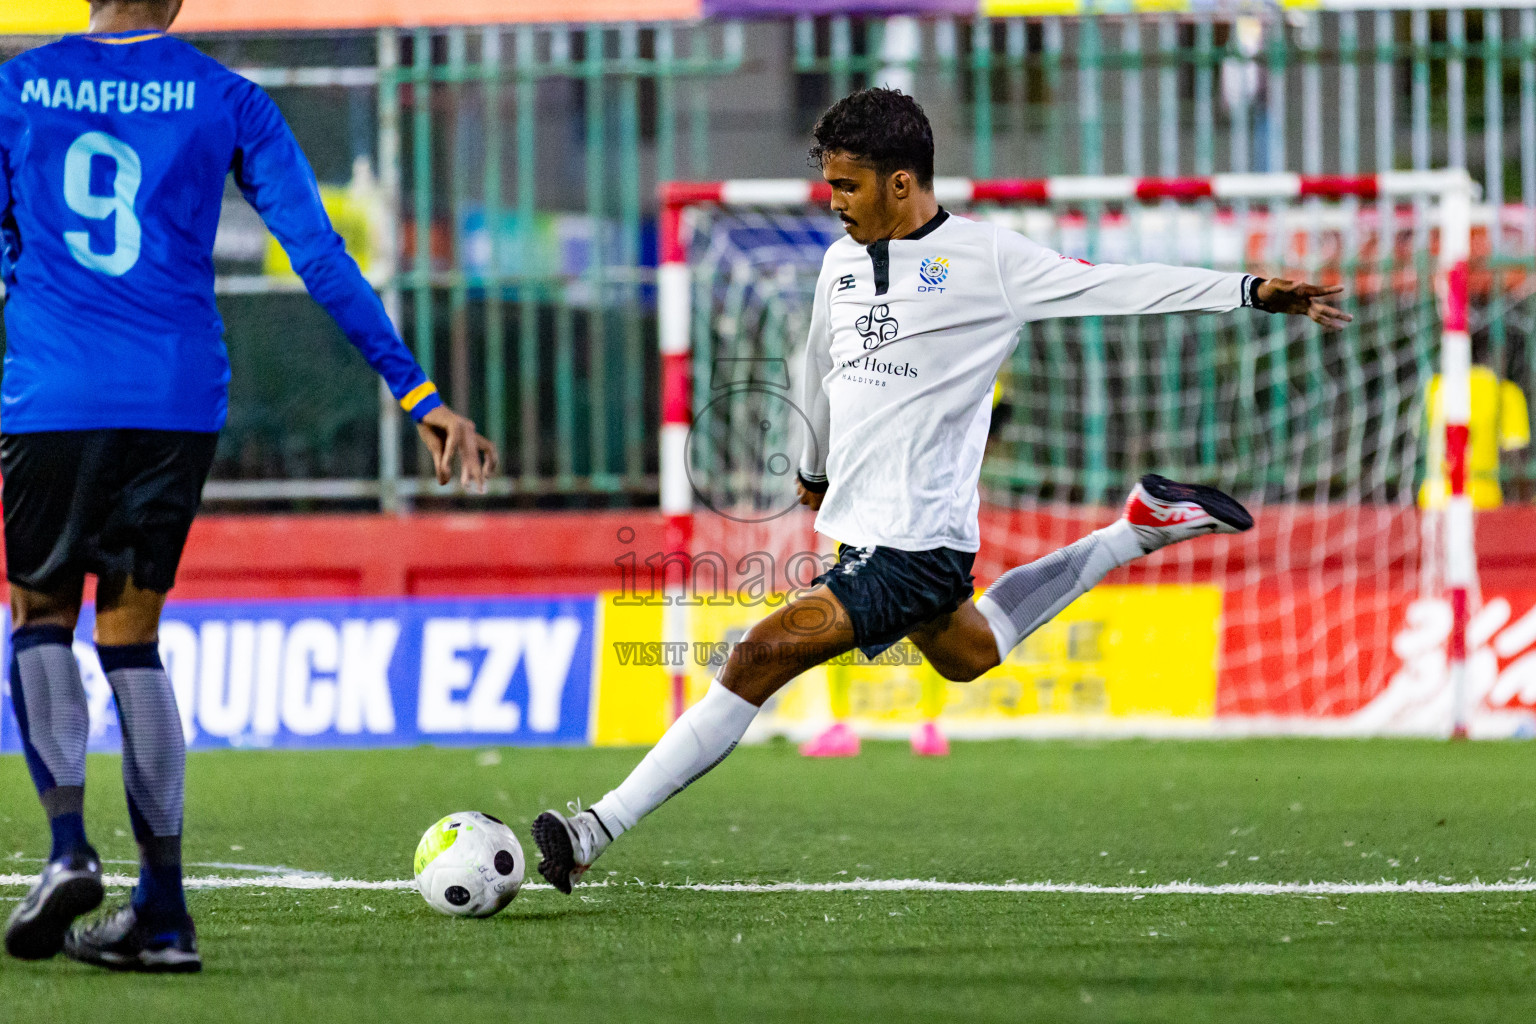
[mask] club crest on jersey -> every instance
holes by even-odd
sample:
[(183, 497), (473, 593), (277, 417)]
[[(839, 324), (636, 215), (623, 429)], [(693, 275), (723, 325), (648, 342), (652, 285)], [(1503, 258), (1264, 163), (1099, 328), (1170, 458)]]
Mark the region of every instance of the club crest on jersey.
[(872, 349), (896, 339), (899, 332), (899, 323), (890, 313), (890, 307), (885, 304), (871, 306), (869, 312), (855, 321), (855, 325), (863, 340), (865, 349)]
[(919, 268), (919, 276), (924, 283), (918, 286), (919, 293), (932, 292), (937, 292), (941, 293), (945, 290), (942, 286), (948, 276), (950, 270), (949, 261), (944, 257), (925, 258)]

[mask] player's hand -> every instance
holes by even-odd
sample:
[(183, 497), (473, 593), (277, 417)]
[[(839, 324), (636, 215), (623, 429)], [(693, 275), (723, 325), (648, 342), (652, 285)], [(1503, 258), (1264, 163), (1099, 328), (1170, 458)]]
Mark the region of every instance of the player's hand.
[(1256, 291), (1259, 307), (1269, 312), (1306, 316), (1327, 330), (1338, 330), (1353, 320), (1353, 316), (1324, 301), (1343, 293), (1341, 284), (1327, 287), (1282, 279), (1271, 278), (1261, 283)]
[(826, 492), (812, 491), (806, 488), (803, 481), (797, 478), (796, 483), (798, 499), (800, 505), (808, 506), (812, 511), (819, 511)]
[(437, 483), (447, 485), (452, 478), (455, 457), (460, 461), (460, 480), (463, 487), (485, 493), (487, 477), (499, 467), (499, 454), (493, 442), (477, 433), (474, 423), (443, 405), (429, 411), (416, 426), (433, 459)]

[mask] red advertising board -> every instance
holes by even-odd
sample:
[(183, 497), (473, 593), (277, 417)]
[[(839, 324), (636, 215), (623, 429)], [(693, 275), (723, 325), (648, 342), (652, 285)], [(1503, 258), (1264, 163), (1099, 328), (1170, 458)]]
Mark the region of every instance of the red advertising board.
[[(1321, 508), (1264, 509), (1252, 538), (1211, 538), (1159, 554), (1109, 577), (1112, 585), (1164, 584), (1167, 601), (1177, 600), (1179, 583), (1222, 586), (1214, 710), (1216, 721), (1286, 719), (1296, 727), (1376, 733), (1447, 733), (1454, 691), (1445, 666), (1451, 613), (1443, 601), (1419, 597), (1417, 574), (1407, 562), (1382, 562), (1371, 549), (1389, 537), (1398, 549), (1420, 528), (1414, 509)], [(649, 558), (665, 549), (665, 519), (653, 509), (603, 512), (435, 515), (204, 516), (194, 527), (175, 595), (185, 602), (537, 594), (591, 594), (653, 587)], [(1469, 670), (1464, 692), (1474, 735), (1525, 735), (1536, 726), (1536, 509), (1512, 507), (1480, 514), (1478, 527), (1482, 596), (1471, 623)], [(986, 542), (976, 567), (978, 589), (1010, 566), (1042, 555), (1113, 517), (1113, 509), (1030, 511), (989, 508), (982, 513)], [(718, 551), (718, 564), (734, 567), (747, 552), (767, 553), (778, 564), (820, 547), (806, 520), (755, 530), (703, 518), (695, 535), (695, 556)], [(805, 582), (786, 568), (769, 586), (776, 591)], [(1326, 560), (1300, 560), (1325, 543), (1332, 545)], [(1210, 672), (1209, 654), (1187, 670)], [(1146, 629), (1165, 629), (1149, 617)]]

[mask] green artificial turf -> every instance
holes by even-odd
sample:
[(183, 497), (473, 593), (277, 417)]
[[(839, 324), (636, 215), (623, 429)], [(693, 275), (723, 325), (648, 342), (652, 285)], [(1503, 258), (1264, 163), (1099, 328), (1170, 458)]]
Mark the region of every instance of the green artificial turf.
[[(657, 883), (934, 879), (963, 882), (1047, 881), (1113, 886), (1194, 883), (1411, 880), (1459, 882), (1536, 878), (1536, 745), (1267, 740), (1238, 742), (958, 743), (951, 758), (919, 761), (898, 744), (871, 744), (853, 761), (805, 761), (784, 744), (744, 749), (613, 847), (574, 898), (528, 890), (499, 918), (469, 922), (438, 917), (411, 891), (240, 889), (192, 892), (206, 966), (200, 977), (112, 976), (67, 962), (0, 963), (0, 1020), (424, 1021), (481, 1013), (499, 1021), (636, 1020), (1453, 1021), (1529, 1019), (1536, 1002), (1536, 893), (1286, 895), (850, 892), (697, 892)], [(538, 810), (601, 795), (637, 760), (640, 751), (410, 750), (380, 752), (196, 754), (189, 759), (187, 861), (273, 865), (355, 879), (405, 879), (418, 835), (445, 812), (478, 808), (503, 818), (523, 836)], [(20, 758), (0, 758), (0, 858), (0, 873), (35, 871), (47, 835)], [(87, 822), (104, 858), (133, 857), (115, 757), (91, 760)], [(235, 868), (188, 867), (190, 875), (241, 875)]]

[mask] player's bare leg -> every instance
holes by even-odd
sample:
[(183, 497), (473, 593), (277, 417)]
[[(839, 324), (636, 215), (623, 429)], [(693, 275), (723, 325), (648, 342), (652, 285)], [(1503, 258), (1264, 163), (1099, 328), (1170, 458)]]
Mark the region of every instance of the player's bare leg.
[(569, 817), (549, 810), (535, 820), (532, 833), (542, 855), (538, 870), (555, 887), (566, 893), (615, 838), (725, 759), (735, 747), (765, 701), (800, 673), (855, 648), (853, 627), (839, 600), (821, 585), (757, 623), (734, 649), (703, 699), (682, 714), (623, 783), (585, 811), (572, 804)]
[(130, 578), (102, 580), (98, 588), (94, 638), (97, 646), (116, 646), (158, 643), (160, 619), (167, 598), (166, 594), (137, 587)]
[(909, 637), (941, 675), (955, 681), (970, 681), (999, 664), (1017, 644), (1102, 580), (1112, 570), (1178, 541), (1215, 533), (1236, 534), (1252, 528), (1252, 518), (1236, 500), (1214, 488), (1179, 483), (1148, 474), (1132, 490), (1121, 519), (1048, 556), (1004, 573), (975, 604), (963, 604), (954, 612), (923, 624)]
[(67, 588), (51, 593), (33, 590), (14, 584), (10, 584), (10, 601), (13, 628), (42, 625), (60, 626), (73, 632), (77, 625), (83, 599), (83, 580), (81, 585)]

